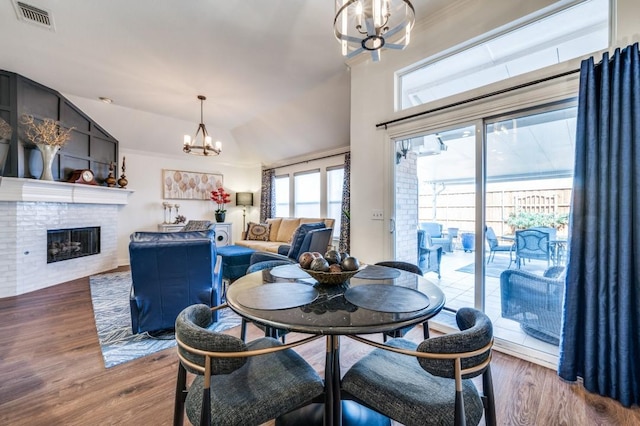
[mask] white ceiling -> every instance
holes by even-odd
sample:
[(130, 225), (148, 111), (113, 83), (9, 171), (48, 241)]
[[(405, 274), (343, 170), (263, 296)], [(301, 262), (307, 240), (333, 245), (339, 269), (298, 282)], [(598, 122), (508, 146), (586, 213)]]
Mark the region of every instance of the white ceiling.
[[(26, 3), (51, 12), (56, 30), (51, 31), (18, 20), (11, 0), (1, 0), (0, 8), (0, 69), (15, 72), (65, 94), (91, 99), (108, 96), (117, 105), (198, 123), (200, 107), (196, 95), (208, 96), (204, 108), (206, 125), (231, 131), (280, 109), (285, 105), (324, 85), (331, 84), (348, 71), (332, 31), (334, 2), (330, 0), (182, 0), (21, 0)], [(444, 0), (416, 0), (417, 21), (432, 9), (447, 4)], [(348, 143), (348, 113), (341, 128), (346, 129), (343, 142)], [(295, 150), (282, 150), (305, 155), (304, 148), (297, 146)], [(308, 150), (318, 150), (318, 146), (309, 143)]]

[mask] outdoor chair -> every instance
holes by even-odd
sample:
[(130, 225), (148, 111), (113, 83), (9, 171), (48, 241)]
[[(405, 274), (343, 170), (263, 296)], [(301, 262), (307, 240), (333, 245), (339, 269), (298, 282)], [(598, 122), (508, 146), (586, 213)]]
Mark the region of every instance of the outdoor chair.
[(487, 227), (485, 233), (487, 242), (490, 250), (489, 255), (487, 258), (487, 264), (493, 261), (495, 257), (495, 252), (508, 252), (510, 257), (509, 268), (513, 260), (513, 253), (515, 245), (514, 243), (506, 244), (501, 245), (492, 227)]
[(500, 275), (501, 298), (501, 316), (519, 322), (524, 332), (540, 340), (558, 346), (560, 337), (563, 301), (565, 282), (565, 268), (561, 266), (554, 266), (546, 270), (542, 276), (519, 270), (506, 270)]
[(441, 224), (434, 222), (423, 222), (419, 224), (419, 228), (425, 231), (430, 235), (433, 245), (441, 246), (444, 252), (453, 252), (453, 248), (452, 239), (451, 235), (447, 235), (443, 234), (443, 228)]
[(547, 267), (549, 267), (551, 258), (550, 243), (549, 245), (550, 237), (548, 232), (532, 229), (528, 229), (524, 230), (515, 231), (515, 261), (518, 268), (519, 269), (526, 259), (535, 260), (542, 260), (547, 262)]
[(421, 270), (421, 274), (425, 274), (428, 272), (435, 272), (440, 280), (441, 277), (440, 267), (442, 255), (442, 246), (433, 245), (429, 234), (423, 230), (418, 230), (417, 242), (418, 252), (418, 265)]
[[(417, 345), (409, 340), (395, 339), (383, 344), (356, 336), (350, 338), (377, 348), (355, 363), (347, 372), (342, 381), (342, 399), (352, 399), (404, 425), (478, 425), (484, 412), (486, 424), (492, 426), (496, 424), (494, 395), (490, 367), (493, 332), (492, 323), (486, 314), (472, 308), (461, 308), (456, 314), (456, 322), (461, 331), (430, 338)], [(482, 395), (478, 390), (471, 378), (482, 375)]]
[[(228, 307), (224, 305), (213, 308), (200, 304), (187, 307), (178, 316), (175, 324), (179, 363), (177, 377), (174, 412), (174, 425), (182, 425), (185, 410), (191, 425), (259, 425), (313, 402), (322, 402), (324, 393), (323, 381), (309, 364), (291, 348), (314, 340), (321, 336), (315, 336), (284, 346), (275, 339), (265, 337), (246, 343), (235, 337), (207, 329), (213, 322), (212, 311)], [(196, 376), (187, 388), (187, 372)]]

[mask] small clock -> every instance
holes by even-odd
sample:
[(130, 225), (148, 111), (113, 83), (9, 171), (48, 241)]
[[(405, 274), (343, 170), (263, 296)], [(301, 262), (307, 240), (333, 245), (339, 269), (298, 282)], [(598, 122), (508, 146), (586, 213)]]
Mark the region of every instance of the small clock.
[(78, 169), (74, 170), (70, 178), (67, 182), (93, 185), (97, 185), (94, 174), (90, 169)]

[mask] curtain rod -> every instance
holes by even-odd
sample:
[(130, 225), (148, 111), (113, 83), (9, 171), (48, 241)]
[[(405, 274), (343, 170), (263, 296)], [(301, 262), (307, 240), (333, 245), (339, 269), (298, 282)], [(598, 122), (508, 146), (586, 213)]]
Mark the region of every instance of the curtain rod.
[(536, 80), (492, 92), (442, 106), (428, 110), (392, 120), (376, 124), (376, 128), (384, 127), (386, 130), (389, 124), (393, 124), (436, 112), (473, 102), (520, 89), (570, 75), (579, 72), (580, 68), (568, 71)]
[(328, 155), (323, 156), (306, 160), (303, 160), (291, 163), (280, 165), (275, 167), (271, 167), (263, 169), (263, 171), (275, 170), (280, 168), (287, 167), (300, 164), (308, 163), (312, 161), (314, 161), (335, 157), (340, 156), (350, 152), (350, 150), (346, 150), (345, 152)]

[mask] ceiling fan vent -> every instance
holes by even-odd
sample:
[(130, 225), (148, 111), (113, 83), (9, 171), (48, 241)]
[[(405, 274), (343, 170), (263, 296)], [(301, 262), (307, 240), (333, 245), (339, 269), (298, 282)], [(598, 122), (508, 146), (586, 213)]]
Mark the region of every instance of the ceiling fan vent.
[(13, 2), (19, 20), (20, 20), (54, 31), (53, 19), (49, 11), (30, 5), (26, 3), (14, 0)]

